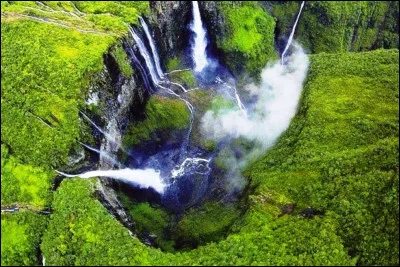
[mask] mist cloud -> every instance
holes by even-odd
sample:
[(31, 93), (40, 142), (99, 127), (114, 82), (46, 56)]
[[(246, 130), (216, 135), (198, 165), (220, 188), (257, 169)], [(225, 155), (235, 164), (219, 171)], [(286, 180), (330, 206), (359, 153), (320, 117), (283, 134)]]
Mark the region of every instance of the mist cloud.
[(289, 59), (287, 65), (282, 66), (279, 61), (272, 65), (267, 65), (263, 70), (261, 74), (261, 82), (258, 84), (249, 84), (244, 87), (251, 95), (256, 95), (257, 99), (254, 105), (254, 111), (247, 113), (237, 109), (224, 110), (214, 111), (210, 110), (205, 113), (201, 122), (201, 129), (204, 137), (218, 141), (228, 137), (236, 138), (243, 137), (249, 140), (258, 142), (264, 150), (272, 146), (278, 138), (288, 127), (296, 112), (302, 89), (303, 83), (306, 77), (309, 64), (309, 61), (307, 56), (299, 45), (293, 44), (294, 50), (292, 55)]

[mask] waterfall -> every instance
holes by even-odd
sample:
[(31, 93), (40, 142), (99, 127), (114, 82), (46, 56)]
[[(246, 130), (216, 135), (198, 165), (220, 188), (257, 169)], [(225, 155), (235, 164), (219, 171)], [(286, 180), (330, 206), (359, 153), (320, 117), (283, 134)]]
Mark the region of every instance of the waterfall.
[(144, 59), (151, 78), (154, 84), (157, 86), (160, 80), (153, 62), (151, 56), (148, 51), (140, 37), (138, 36), (133, 28), (129, 26), (129, 31), (131, 35), (135, 41), (137, 45), (141, 55), (142, 55)]
[(81, 145), (94, 152), (98, 153), (100, 156), (100, 162), (102, 158), (106, 159), (114, 165), (120, 165), (115, 159), (106, 152), (92, 147), (83, 143), (78, 141)]
[(180, 160), (181, 160), (186, 156), (187, 148), (189, 144), (190, 137), (193, 126), (194, 116), (194, 108), (192, 104), (187, 100), (183, 98), (172, 90), (163, 86), (159, 85), (159, 87), (165, 90), (168, 94), (178, 97), (181, 101), (185, 102), (185, 103), (187, 107), (190, 112), (190, 124), (188, 132), (186, 137), (183, 141), (181, 147)]
[(81, 111), (79, 111), (87, 121), (89, 121), (99, 132), (105, 136), (106, 136), (106, 134), (103, 129), (102, 129), (93, 122), (86, 114)]
[(81, 111), (79, 111), (83, 116), (86, 120), (87, 120), (101, 133), (102, 133), (107, 140), (115, 144), (117, 147), (122, 149), (122, 147), (120, 143), (116, 141), (115, 137), (114, 137), (107, 133), (93, 122), (86, 114)]
[(139, 60), (135, 55), (132, 46), (127, 42), (125, 42), (126, 46), (128, 46), (130, 54), (131, 64), (136, 67), (139, 71), (143, 79), (144, 85), (147, 91), (150, 92), (155, 92), (151, 89), (148, 77), (146, 72)]
[[(204, 174), (209, 171), (211, 170), (209, 166), (209, 164), (210, 160), (205, 159), (201, 158), (186, 158), (180, 165), (176, 165), (174, 169), (171, 172), (172, 178), (175, 178), (183, 175), (187, 169), (193, 168), (204, 167), (205, 170), (201, 172), (196, 169), (195, 172), (197, 173)], [(201, 164), (206, 164), (204, 165)]]
[(200, 13), (198, 3), (197, 1), (192, 1), (193, 5), (192, 9), (193, 13), (193, 21), (191, 25), (191, 29), (195, 35), (194, 39), (194, 43), (192, 45), (192, 57), (194, 64), (194, 68), (195, 72), (200, 72), (207, 66), (208, 62), (206, 52), (207, 40), (206, 35), (206, 31), (204, 27), (202, 22)]
[(285, 55), (287, 51), (291, 44), (294, 34), (298, 21), (302, 11), (303, 7), (305, 3), (305, 1), (302, 2), (302, 3), (298, 14), (294, 25), (292, 31), (290, 35), (286, 46), (282, 54), (281, 59), (281, 63), (283, 66), (284, 62)]
[(140, 22), (145, 32), (146, 36), (148, 40), (152, 51), (153, 57), (154, 60), (157, 73), (160, 79), (162, 79), (164, 75), (162, 70), (160, 66), (160, 62), (158, 54), (155, 46), (154, 41), (151, 35), (148, 27), (146, 23), (142, 17), (139, 17)]
[(160, 173), (152, 169), (147, 169), (141, 170), (142, 169), (133, 170), (135, 169), (124, 168), (126, 169), (112, 170), (100, 170), (90, 171), (76, 175), (72, 175), (61, 172), (56, 170), (56, 172), (64, 176), (69, 178), (78, 177), (85, 179), (96, 177), (106, 177), (123, 181), (134, 184), (142, 188), (152, 188), (161, 194), (164, 192), (165, 185), (161, 179)]
[(241, 100), (239, 95), (237, 91), (237, 89), (235, 85), (230, 86), (227, 82), (221, 81), (223, 80), (219, 77), (216, 78), (216, 83), (219, 84), (224, 87), (229, 88), (229, 89), (234, 91), (234, 97), (236, 101), (238, 108), (242, 111), (245, 116), (247, 116), (247, 111), (244, 105)]

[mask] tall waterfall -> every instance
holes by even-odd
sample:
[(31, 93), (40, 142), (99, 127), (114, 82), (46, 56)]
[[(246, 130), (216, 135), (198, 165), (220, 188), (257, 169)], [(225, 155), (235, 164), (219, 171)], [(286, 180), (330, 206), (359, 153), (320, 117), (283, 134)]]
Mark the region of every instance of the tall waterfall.
[(194, 37), (194, 41), (192, 44), (192, 58), (194, 62), (194, 69), (196, 72), (200, 72), (207, 66), (208, 62), (206, 52), (207, 40), (206, 35), (206, 31), (204, 27), (202, 22), (200, 13), (198, 3), (197, 1), (192, 1), (193, 5), (192, 9), (193, 15), (193, 21), (191, 25), (191, 29), (195, 35)]
[(57, 173), (70, 178), (74, 177), (78, 177), (86, 179), (94, 177), (106, 177), (115, 179), (123, 181), (134, 184), (142, 188), (148, 188), (150, 187), (156, 190), (157, 192), (162, 193), (164, 192), (164, 188), (165, 186), (161, 178), (160, 173), (154, 170), (155, 169), (136, 170), (125, 168), (127, 169), (113, 170), (102, 170), (90, 171), (76, 175), (72, 175), (57, 171)]
[(100, 161), (102, 161), (102, 159), (106, 160), (112, 164), (113, 165), (119, 165), (119, 161), (118, 163), (113, 157), (109, 155), (106, 151), (97, 149), (92, 147), (88, 145), (78, 141), (81, 145), (90, 150), (99, 154), (100, 156)]
[(303, 1), (301, 5), (300, 10), (298, 14), (294, 25), (292, 31), (290, 35), (286, 46), (282, 54), (281, 59), (281, 64), (283, 65), (284, 63), (285, 55), (291, 44), (294, 34), (297, 24), (303, 8), (305, 3), (305, 1)]
[(144, 59), (151, 78), (154, 84), (158, 85), (160, 80), (150, 54), (149, 53), (146, 47), (141, 39), (137, 34), (133, 28), (129, 26), (129, 31), (134, 40), (137, 45), (141, 55), (142, 55)]
[(146, 36), (148, 40), (152, 51), (153, 57), (154, 60), (157, 73), (160, 79), (162, 79), (164, 75), (162, 70), (160, 66), (160, 62), (156, 47), (153, 39), (151, 35), (148, 27), (146, 23), (142, 17), (139, 17), (140, 22), (145, 32)]
[(144, 68), (137, 57), (135, 56), (134, 51), (132, 47), (129, 43), (130, 42), (124, 42), (124, 43), (127, 47), (128, 48), (131, 62), (132, 65), (138, 69), (142, 77), (144, 83), (145, 89), (149, 91), (149, 92), (153, 92), (153, 90), (151, 88), (149, 81), (148, 76)]

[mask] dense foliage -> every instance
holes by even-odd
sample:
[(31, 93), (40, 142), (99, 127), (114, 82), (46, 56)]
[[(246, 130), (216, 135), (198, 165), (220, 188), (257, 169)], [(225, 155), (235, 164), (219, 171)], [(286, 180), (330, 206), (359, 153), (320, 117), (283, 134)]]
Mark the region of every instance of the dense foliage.
[(176, 57), (168, 61), (167, 66), (168, 71), (173, 73), (169, 73), (169, 78), (174, 82), (180, 83), (188, 89), (193, 89), (196, 85), (196, 80), (192, 70), (188, 69), (185, 69), (182, 64), (180, 58)]
[(170, 135), (172, 129), (176, 129), (185, 128), (189, 122), (189, 112), (187, 107), (184, 102), (174, 99), (170, 99), (158, 96), (152, 96), (147, 103), (145, 111), (146, 119), (135, 123), (129, 127), (128, 131), (124, 137), (124, 144), (127, 146), (137, 145), (142, 141), (147, 141), (151, 139), (151, 135), (157, 133), (163, 135)]
[(1, 214), (1, 266), (30, 266), (39, 265), (39, 260), (37, 257), (42, 234), (47, 224), (47, 217), (43, 215), (39, 215), (29, 211), (21, 211), (16, 214)]
[(51, 195), (49, 186), (50, 182), (50, 177), (52, 177), (52, 173), (44, 171), (41, 167), (35, 167), (26, 164), (22, 164), (18, 158), (9, 155), (9, 152), (6, 146), (2, 144), (1, 147), (1, 205), (8, 205), (12, 204), (33, 206), (35, 208), (39, 208), (44, 207), (49, 204)]
[(241, 72), (245, 71), (256, 77), (268, 61), (275, 59), (276, 55), (274, 47), (274, 34), (275, 22), (273, 17), (262, 9), (262, 8), (257, 2), (245, 1), (239, 4), (232, 2), (219, 2), (218, 4), (225, 18), (225, 24), (224, 26), (225, 32), (221, 39), (218, 39), (217, 45), (224, 53), (225, 61), (233, 72), (237, 74)]
[[(344, 52), (398, 47), (398, 2), (307, 2), (295, 36), (312, 54), (310, 68), (297, 115), (275, 146), (260, 159), (248, 165), (244, 173), (250, 183), (245, 199), (248, 208), (244, 213), (234, 205), (222, 208), (220, 204), (211, 202), (202, 207), (195, 207), (176, 218), (164, 210), (148, 203), (124, 203), (135, 224), (135, 234), (155, 235), (156, 244), (165, 251), (147, 246), (115, 219), (97, 199), (98, 180), (65, 179), (53, 194), (50, 189), (56, 174), (53, 169), (69, 165), (71, 153), (79, 140), (88, 136), (88, 127), (80, 123), (78, 110), (84, 108), (91, 82), (103, 69), (103, 54), (108, 53), (114, 57), (123, 76), (135, 77), (119, 38), (127, 33), (126, 23), (136, 23), (139, 15), (150, 16), (148, 1), (90, 2), (70, 1), (2, 1), (1, 46), (1, 200), (2, 206), (16, 205), (37, 210), (52, 206), (52, 215), (42, 215), (22, 209), (14, 214), (2, 213), (1, 238), (1, 265), (39, 265), (40, 249), (48, 265), (326, 265), (399, 265), (399, 49), (357, 53)], [(216, 4), (222, 15), (225, 31), (216, 42), (224, 61), (235, 74), (247, 72), (255, 78), (268, 61), (275, 58), (274, 34), (289, 34), (299, 7), (299, 2), (284, 3), (226, 2)], [(124, 144), (130, 147), (146, 141), (168, 138), (188, 126), (190, 114), (184, 102), (175, 99), (152, 95), (147, 101), (142, 119), (131, 123), (124, 138)], [(195, 116), (200, 116), (208, 109), (221, 112), (233, 104), (221, 98), (215, 98), (212, 91), (194, 90), (187, 95), (196, 108)], [(192, 70), (170, 73), (169, 78), (190, 88), (197, 86)], [(195, 122), (191, 141), (211, 151), (216, 147), (213, 141), (200, 141), (198, 126)], [(170, 59), (166, 65), (168, 72), (183, 68), (180, 57)], [(165, 230), (171, 227), (178, 235)]]
[[(299, 22), (296, 29), (296, 34), (298, 41), (313, 53), (326, 52), (359, 51), (364, 51), (379, 48), (399, 48), (399, 3), (395, 1), (347, 1), (343, 2), (335, 1), (311, 1), (306, 3)], [(277, 19), (277, 29), (279, 33), (289, 35), (294, 23), (294, 16), (300, 9), (300, 2), (287, 2), (283, 4), (277, 4), (273, 6), (273, 14)]]
[(334, 218), (341, 226), (337, 232), (352, 256), (357, 256), (359, 264), (367, 265), (374, 264), (398, 264), (399, 199), (398, 120), (399, 105), (398, 50), (368, 52), (370, 53), (359, 53), (320, 55), (312, 56), (312, 62), (300, 110), (298, 115), (280, 141), (264, 158), (250, 167), (247, 172), (255, 183), (262, 184), (258, 191), (268, 188), (287, 196), (298, 205), (298, 211), (309, 206), (320, 211), (331, 212), (326, 217)]

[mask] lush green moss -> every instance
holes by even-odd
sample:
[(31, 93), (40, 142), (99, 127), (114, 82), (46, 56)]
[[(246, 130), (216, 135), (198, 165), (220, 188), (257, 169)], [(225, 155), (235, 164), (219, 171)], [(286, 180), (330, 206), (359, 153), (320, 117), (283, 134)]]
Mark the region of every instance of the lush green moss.
[(40, 265), (38, 254), (39, 245), (41, 240), (41, 237), (47, 223), (47, 217), (43, 215), (39, 215), (29, 211), (20, 211), (14, 214), (1, 213), (1, 266), (29, 266)]
[(252, 75), (257, 76), (268, 61), (276, 58), (274, 46), (274, 36), (275, 20), (256, 2), (243, 2), (235, 5), (229, 2), (219, 2), (218, 5), (224, 16), (225, 20), (225, 32), (222, 39), (217, 40), (218, 47), (223, 50), (224, 54), (225, 60), (232, 71), (236, 74), (246, 71)]
[(64, 180), (55, 194), (55, 199), (53, 203), (53, 208), (55, 212), (51, 215), (51, 220), (47, 229), (43, 237), (43, 242), (41, 246), (42, 251), (48, 265), (59, 265), (63, 266), (80, 265), (144, 265), (149, 264), (147, 257), (146, 247), (136, 238), (132, 238), (124, 227), (110, 215), (106, 209), (97, 201), (93, 195), (93, 184), (86, 180), (76, 179), (71, 180)]
[(169, 228), (171, 217), (166, 211), (159, 207), (154, 207), (147, 203), (134, 203), (127, 201), (124, 203), (129, 203), (127, 209), (129, 214), (132, 218), (135, 223), (135, 230), (139, 234), (143, 235), (143, 234), (151, 236), (155, 239), (156, 245), (161, 248), (165, 251), (174, 251), (174, 242), (171, 240), (167, 240), (166, 236), (166, 232)]
[[(2, 142), (7, 144), (13, 153), (25, 163), (47, 169), (51, 166), (59, 166), (66, 163), (69, 152), (79, 137), (78, 108), (83, 106), (91, 75), (102, 70), (103, 64), (102, 56), (117, 39), (115, 33), (126, 33), (126, 26), (122, 21), (136, 23), (139, 12), (148, 12), (148, 3), (77, 2), (76, 7), (88, 15), (82, 16), (70, 2), (47, 2), (48, 8), (38, 3), (26, 1), (24, 2), (2, 2), (2, 23), (1, 27), (2, 37), (2, 84), (1, 103), (3, 107), (1, 114), (2, 120)], [(132, 72), (121, 48), (117, 46), (113, 53), (124, 74), (129, 76)], [(114, 28), (113, 21), (117, 19), (119, 24), (111, 35), (105, 34), (103, 25), (90, 22), (94, 18), (104, 21), (108, 15), (110, 19), (108, 27)], [(44, 18), (49, 22), (62, 23), (65, 27), (55, 24), (34, 21), (30, 18), (21, 18), (20, 15), (27, 15)], [(96, 33), (85, 33), (81, 30), (95, 31)], [(55, 11), (49, 11), (51, 7)], [(75, 12), (73, 16), (69, 12)]]
[(1, 148), (1, 204), (4, 205), (16, 204), (21, 205), (28, 205), (33, 207), (31, 208), (42, 208), (49, 204), (51, 195), (50, 192), (50, 179), (53, 173), (45, 171), (41, 168), (25, 164), (21, 164), (19, 160), (12, 156), (8, 155), (8, 150), (2, 143)]
[(162, 131), (164, 132), (182, 128), (188, 126), (190, 114), (184, 101), (165, 98), (160, 96), (152, 96), (147, 103), (145, 112), (146, 116), (145, 120), (136, 122), (130, 126), (124, 138), (124, 144), (127, 146), (136, 145), (143, 141), (151, 140), (151, 135), (157, 131)]
[(208, 202), (200, 208), (193, 208), (185, 212), (183, 219), (177, 224), (176, 236), (178, 237), (179, 241), (187, 246), (189, 244), (194, 246), (207, 244), (212, 241), (220, 241), (228, 231), (230, 227), (238, 217), (240, 215), (240, 211), (233, 206), (223, 205), (219, 203), (212, 202)]
[[(169, 75), (170, 79), (174, 82), (180, 83), (181, 84), (189, 89), (190, 89), (196, 86), (196, 79), (194, 75), (192, 70), (188, 69), (183, 71), (173, 72)], [(169, 72), (176, 70), (181, 70), (186, 69), (181, 63), (180, 59), (178, 57), (174, 57), (167, 62), (167, 68)]]
[[(304, 8), (298, 24), (296, 30), (295, 38), (307, 49), (314, 53), (325, 52), (364, 51), (379, 48), (397, 48), (399, 43), (398, 30), (399, 8), (397, 2), (385, 1), (347, 1), (343, 2), (331, 1), (321, 1), (319, 2), (307, 2)], [(289, 34), (292, 29), (295, 19), (300, 8), (299, 2), (287, 2), (274, 5), (273, 14), (277, 19), (277, 27), (280, 34)]]
[(149, 10), (148, 4), (140, 1), (136, 1), (130, 4), (124, 3), (119, 3), (111, 1), (97, 1), (75, 2), (75, 8), (71, 1), (49, 1), (41, 4), (33, 1), (4, 1), (2, 4), (2, 10), (7, 17), (17, 17), (30, 16), (31, 20), (46, 19), (42, 23), (46, 22), (51, 24), (78, 30), (83, 31), (93, 31), (102, 34), (108, 33), (118, 35), (126, 34), (126, 27), (125, 23), (130, 23), (134, 24), (138, 23), (138, 17), (140, 13), (144, 13), (148, 14)]
[(374, 264), (398, 264), (398, 215), (398, 133), (398, 114), (399, 110), (398, 89), (398, 50), (378, 50), (373, 52), (353, 54), (321, 54), (312, 56), (312, 62), (299, 113), (279, 142), (263, 159), (249, 167), (248, 172), (254, 182), (262, 185), (256, 191), (272, 190), (285, 195), (298, 204), (299, 210), (310, 206), (319, 210), (330, 212), (328, 217), (333, 218), (340, 226), (337, 231), (351, 255), (356, 256), (359, 264), (367, 265)]
[(130, 63), (126, 53), (123, 49), (121, 45), (122, 44), (119, 44), (115, 46), (111, 52), (114, 57), (116, 60), (122, 72), (125, 77), (131, 77), (133, 74), (133, 70)]
[[(16, 156), (33, 165), (45, 167), (61, 165), (66, 163), (70, 148), (79, 137), (78, 106), (84, 103), (84, 95), (89, 86), (89, 75), (102, 69), (102, 55), (116, 38), (110, 36), (91, 34), (84, 34), (52, 25), (24, 19), (2, 21), (1, 27), (2, 37), (2, 76), (1, 106), (2, 128), (1, 134), (2, 141), (8, 145)], [(50, 34), (53, 38), (47, 38)]]

